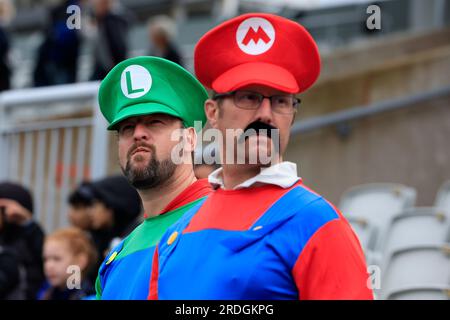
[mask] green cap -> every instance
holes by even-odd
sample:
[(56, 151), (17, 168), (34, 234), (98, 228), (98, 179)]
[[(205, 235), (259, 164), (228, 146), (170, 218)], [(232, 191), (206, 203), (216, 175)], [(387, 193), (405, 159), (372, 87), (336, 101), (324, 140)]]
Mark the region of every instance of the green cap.
[(208, 96), (206, 90), (194, 76), (182, 67), (177, 64), (162, 58), (147, 56), (142, 56), (125, 60), (114, 67), (103, 80), (100, 85), (98, 98), (101, 111), (109, 123), (108, 130), (114, 130), (117, 124), (129, 117), (159, 113), (167, 114), (181, 119), (186, 127), (194, 127), (194, 121), (202, 121), (202, 127), (206, 122), (206, 117), (204, 111), (204, 103)]

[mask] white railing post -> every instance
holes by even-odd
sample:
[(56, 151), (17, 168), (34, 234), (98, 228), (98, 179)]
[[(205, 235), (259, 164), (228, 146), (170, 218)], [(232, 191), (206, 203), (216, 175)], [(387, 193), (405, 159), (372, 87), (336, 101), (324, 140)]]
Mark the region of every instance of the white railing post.
[(0, 181), (6, 180), (8, 176), (8, 162), (9, 154), (6, 127), (6, 116), (5, 105), (3, 97), (3, 94), (0, 93)]
[(95, 95), (94, 104), (93, 116), (92, 137), (90, 166), (91, 168), (91, 173), (90, 175), (92, 180), (98, 179), (106, 176), (108, 163), (107, 157), (108, 153), (108, 138), (107, 123), (102, 114), (101, 113), (98, 102), (97, 95)]

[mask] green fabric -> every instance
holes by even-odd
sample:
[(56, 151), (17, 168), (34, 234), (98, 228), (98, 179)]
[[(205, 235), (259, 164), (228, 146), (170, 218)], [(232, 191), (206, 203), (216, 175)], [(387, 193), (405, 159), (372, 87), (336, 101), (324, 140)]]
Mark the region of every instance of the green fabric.
[(206, 122), (206, 117), (204, 111), (204, 103), (207, 98), (207, 92), (197, 79), (186, 70), (177, 64), (162, 58), (147, 56), (142, 56), (125, 60), (114, 67), (108, 74), (100, 85), (98, 98), (101, 111), (109, 123), (108, 130), (114, 130), (119, 122), (127, 118), (134, 116), (162, 113), (180, 118), (186, 127), (194, 127), (194, 121), (201, 121), (203, 126)]
[[(124, 239), (122, 249), (120, 250), (112, 263), (116, 262), (135, 252), (156, 246), (162, 236), (168, 228), (170, 226), (180, 219), (185, 213), (199, 202), (204, 200), (205, 196), (176, 209), (154, 217), (150, 217), (146, 219)], [(96, 294), (96, 299), (101, 301), (103, 288), (101, 287), (100, 274), (97, 277), (95, 284)]]
[(102, 296), (102, 289), (101, 285), (100, 278), (98, 275), (95, 282), (96, 298), (96, 300), (101, 300)]
[(169, 226), (173, 224), (181, 218), (185, 212), (202, 200), (202, 198), (164, 214), (148, 218), (141, 223), (124, 241), (124, 246), (115, 259), (117, 261), (122, 258), (137, 251), (145, 249), (152, 246), (156, 246), (156, 245)]

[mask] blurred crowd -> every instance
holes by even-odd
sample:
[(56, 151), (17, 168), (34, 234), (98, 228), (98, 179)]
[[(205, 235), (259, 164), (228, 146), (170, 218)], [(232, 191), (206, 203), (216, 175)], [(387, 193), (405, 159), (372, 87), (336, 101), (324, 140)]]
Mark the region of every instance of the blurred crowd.
[[(70, 226), (46, 233), (33, 214), (33, 197), (29, 189), (19, 184), (10, 182), (0, 182), (0, 299), (55, 300), (66, 300), (89, 299), (95, 297), (95, 284), (98, 269), (108, 252), (130, 233), (142, 220), (142, 205), (138, 194), (123, 176), (112, 176), (97, 181), (83, 182), (68, 196), (69, 211), (60, 214), (67, 215)], [(92, 71), (89, 80), (101, 80), (116, 64), (129, 57), (128, 31), (134, 20), (133, 16), (123, 8), (117, 0), (62, 0), (48, 10), (48, 20), (43, 35), (43, 42), (36, 48), (32, 82), (34, 87), (72, 83), (76, 82), (81, 45), (87, 40), (92, 47)], [(148, 18), (148, 55), (163, 57), (179, 64), (184, 64), (173, 40), (176, 34), (176, 24), (168, 16), (157, 16)], [(11, 89), (11, 80), (14, 70), (11, 64), (11, 33), (9, 27), (15, 16), (15, 10), (11, 0), (0, 0), (0, 92)], [(67, 8), (72, 5), (81, 7), (81, 28), (69, 28)], [(195, 167), (198, 178), (204, 178), (215, 168), (204, 164)]]
[[(118, 63), (130, 57), (130, 53), (128, 41), (128, 33), (130, 26), (135, 20), (133, 15), (120, 5), (119, 0), (61, 0), (58, 4), (48, 8), (48, 18), (46, 28), (42, 30), (43, 40), (35, 52), (34, 68), (32, 74), (32, 85), (36, 87), (72, 83), (76, 83), (80, 52), (83, 41), (87, 42), (91, 48), (92, 56), (92, 69), (89, 80), (101, 80)], [(147, 54), (162, 57), (182, 65), (181, 56), (173, 41), (176, 34), (176, 26), (173, 20), (167, 16), (160, 15), (149, 18), (148, 23)], [(11, 0), (0, 0), (0, 92), (11, 88), (11, 80), (13, 69), (11, 65), (11, 35), (8, 28), (15, 17), (15, 11)], [(80, 16), (71, 18), (67, 8), (74, 5), (80, 8)], [(77, 10), (72, 12), (77, 15)]]
[(68, 216), (71, 227), (62, 228), (46, 235), (40, 225), (33, 217), (33, 200), (30, 191), (18, 184), (9, 182), (0, 183), (0, 300), (9, 299), (67, 300), (92, 298), (96, 295), (94, 287), (98, 269), (106, 254), (135, 228), (141, 222), (142, 210), (141, 201), (136, 191), (123, 176), (114, 176), (91, 182), (84, 182), (73, 191), (67, 200), (69, 204)]
[[(68, 212), (61, 215), (67, 215), (70, 226), (58, 229), (46, 235), (43, 229), (33, 215), (33, 197), (31, 191), (19, 184), (10, 182), (0, 182), (0, 300), (74, 300), (95, 298), (95, 284), (99, 267), (109, 252), (143, 221), (142, 202), (137, 192), (121, 174), (93, 181), (86, 181), (77, 186), (67, 198)], [(194, 167), (196, 177), (200, 179), (206, 178), (218, 165), (199, 164)]]

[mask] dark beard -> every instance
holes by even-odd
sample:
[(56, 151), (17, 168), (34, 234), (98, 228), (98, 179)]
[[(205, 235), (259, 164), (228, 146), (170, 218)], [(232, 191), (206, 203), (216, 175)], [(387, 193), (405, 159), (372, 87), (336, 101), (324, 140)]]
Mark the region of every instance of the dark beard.
[(125, 168), (121, 167), (122, 171), (132, 186), (139, 190), (143, 190), (155, 188), (161, 186), (169, 180), (175, 172), (176, 166), (170, 159), (166, 159), (162, 161), (158, 161), (156, 158), (155, 150), (156, 149), (152, 148), (152, 155), (147, 165), (144, 169), (140, 170), (132, 169), (130, 158), (128, 158)]

